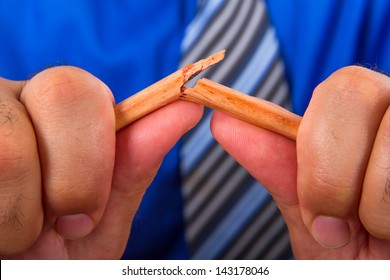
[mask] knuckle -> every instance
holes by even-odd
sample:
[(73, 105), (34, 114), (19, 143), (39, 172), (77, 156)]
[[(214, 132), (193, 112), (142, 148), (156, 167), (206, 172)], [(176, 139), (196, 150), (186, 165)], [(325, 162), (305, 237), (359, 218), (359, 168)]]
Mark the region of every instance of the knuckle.
[(24, 92), (28, 92), (28, 94), (22, 94), (22, 101), (25, 100), (27, 104), (31, 102), (38, 107), (38, 110), (54, 112), (59, 108), (71, 111), (90, 108), (92, 104), (100, 102), (109, 98), (113, 100), (112, 94), (106, 85), (97, 78), (86, 71), (76, 67), (68, 66), (60, 66), (47, 69), (34, 76), (26, 85)]
[(36, 90), (32, 91), (32, 96), (44, 107), (49, 107), (55, 104), (62, 104), (72, 102), (81, 95), (86, 94), (77, 87), (80, 82), (79, 78), (81, 70), (71, 67), (62, 67), (57, 67), (48, 69), (40, 73), (33, 78), (31, 82), (36, 84)]
[(331, 75), (327, 80), (322, 83), (315, 89), (314, 94), (333, 94), (338, 103), (345, 104), (358, 104), (374, 109), (383, 107), (383, 102), (389, 103), (390, 97), (390, 83), (388, 78), (382, 74), (366, 68), (358, 66), (348, 66), (338, 70)]

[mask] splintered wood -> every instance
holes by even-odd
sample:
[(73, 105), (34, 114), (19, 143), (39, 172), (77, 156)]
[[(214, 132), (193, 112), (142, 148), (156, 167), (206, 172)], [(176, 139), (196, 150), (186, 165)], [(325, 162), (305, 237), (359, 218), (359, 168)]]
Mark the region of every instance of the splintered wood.
[(152, 112), (174, 101), (179, 99), (182, 92), (182, 88), (187, 81), (212, 65), (216, 64), (224, 58), (225, 51), (223, 50), (207, 58), (201, 60), (193, 64), (190, 64), (148, 87), (134, 95), (119, 103), (115, 106), (116, 126), (116, 131)]
[(116, 124), (116, 129), (118, 130), (167, 104), (179, 99), (190, 101), (221, 111), (247, 122), (285, 136), (296, 141), (297, 132), (301, 121), (301, 117), (290, 112), (281, 107), (267, 101), (253, 97), (247, 95), (207, 79), (200, 79), (197, 83), (194, 88), (186, 88), (185, 83), (195, 76), (209, 67), (217, 63), (223, 59), (225, 52), (221, 51), (209, 57), (188, 65), (152, 85), (120, 103), (115, 106)]

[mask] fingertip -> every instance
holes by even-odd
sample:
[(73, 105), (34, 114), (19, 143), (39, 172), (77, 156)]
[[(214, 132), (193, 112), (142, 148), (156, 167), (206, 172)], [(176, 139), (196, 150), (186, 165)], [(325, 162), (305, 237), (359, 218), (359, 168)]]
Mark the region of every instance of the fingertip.
[(227, 134), (224, 133), (226, 126), (222, 125), (227, 121), (230, 121), (226, 119), (230, 117), (229, 116), (225, 114), (218, 111), (214, 111), (211, 118), (210, 124), (210, 128), (211, 132), (216, 140), (218, 141), (220, 138), (223, 142), (223, 136)]
[(75, 214), (69, 215), (61, 216), (56, 219), (55, 226), (56, 230), (63, 238), (67, 239), (74, 240), (82, 238), (86, 236), (93, 230), (94, 226), (93, 220), (88, 215), (84, 214)]
[(348, 223), (344, 220), (339, 218), (327, 216), (317, 216), (314, 220), (312, 224), (311, 230), (313, 238), (322, 246), (326, 248), (340, 248), (344, 246), (349, 242), (350, 238), (350, 231)]
[(212, 116), (210, 126), (211, 131), (214, 137), (228, 152), (232, 149), (241, 148), (241, 146), (247, 147), (251, 143), (246, 143), (246, 141), (250, 141), (252, 138), (254, 130), (256, 127), (219, 111), (215, 111)]
[(81, 238), (87, 235), (98, 225), (104, 214), (110, 193), (111, 187), (109, 183), (97, 178), (90, 186), (85, 185), (69, 186), (64, 191), (62, 186), (55, 191), (51, 190), (51, 192), (56, 193), (56, 195), (51, 195), (50, 200), (46, 199), (45, 202), (45, 211), (46, 217), (51, 226), (62, 236), (67, 239), (76, 239)]
[(204, 106), (192, 102), (180, 100), (175, 102), (174, 106), (180, 106), (180, 108), (177, 114), (183, 121), (184, 125), (184, 132), (186, 132), (196, 126), (201, 119), (203, 115), (204, 110)]

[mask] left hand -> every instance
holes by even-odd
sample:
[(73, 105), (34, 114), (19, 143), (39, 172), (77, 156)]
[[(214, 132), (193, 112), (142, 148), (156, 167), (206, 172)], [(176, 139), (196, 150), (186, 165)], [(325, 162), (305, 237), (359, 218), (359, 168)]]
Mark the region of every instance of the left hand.
[(203, 112), (202, 106), (185, 101), (176, 101), (156, 111), (115, 133), (113, 97), (109, 88), (93, 75), (77, 67), (61, 66), (42, 71), (26, 82), (16, 82), (0, 78), (0, 259), (116, 259), (121, 257), (128, 241), (133, 219), (144, 195), (165, 156), (182, 135), (198, 122)]
[(296, 143), (277, 134), (261, 129), (220, 113), (215, 113), (212, 120), (211, 129), (216, 139), (233, 157), (270, 191), (286, 220), (295, 257), (299, 259), (390, 259), (390, 179), (389, 175), (390, 159), (390, 112), (388, 108), (390, 104), (390, 78), (378, 73), (359, 67), (346, 67), (336, 72), (317, 87), (300, 126)]

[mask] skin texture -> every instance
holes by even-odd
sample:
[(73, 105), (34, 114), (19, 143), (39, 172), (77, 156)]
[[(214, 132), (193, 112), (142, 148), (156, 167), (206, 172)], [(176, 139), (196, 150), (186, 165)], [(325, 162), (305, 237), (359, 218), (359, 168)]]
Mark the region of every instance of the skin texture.
[(389, 215), (390, 205), (388, 169), (390, 165), (390, 160), (388, 148), (390, 143), (389, 131), (390, 119), (388, 108), (390, 101), (390, 79), (384, 75), (359, 67), (346, 67), (336, 72), (316, 88), (309, 106), (302, 120), (296, 143), (288, 139), (232, 118), (220, 113), (214, 113), (211, 127), (214, 135), (221, 145), (259, 181), (268, 189), (275, 199), (285, 218), (288, 226), (295, 257), (302, 259), (390, 259), (390, 224)]
[(194, 126), (202, 116), (202, 106), (184, 101), (175, 102), (115, 133), (115, 124), (112, 93), (102, 82), (87, 72), (73, 67), (56, 67), (41, 72), (27, 82), (13, 82), (0, 79), (0, 127), (0, 167), (2, 171), (0, 177), (0, 254), (2, 258), (29, 259), (116, 259), (121, 257), (127, 242), (133, 218), (147, 188), (153, 179), (165, 155), (184, 133)]
[[(42, 72), (27, 82), (12, 82), (0, 78), (0, 227), (0, 258), (33, 259), (109, 259), (120, 258), (126, 245), (134, 215), (147, 188), (152, 181), (165, 155), (184, 133), (196, 125), (202, 115), (202, 106), (180, 100), (164, 107), (116, 133), (112, 93), (103, 83), (83, 70), (70, 67), (56, 67)], [(300, 259), (390, 259), (390, 223), (389, 219), (390, 197), (389, 177), (390, 115), (388, 111), (390, 100), (390, 81), (386, 76), (360, 67), (347, 67), (337, 71), (315, 89), (312, 100), (302, 120), (296, 143), (284, 137), (219, 113), (214, 114), (211, 125), (212, 134), (227, 151), (270, 191), (286, 219), (295, 256)]]

